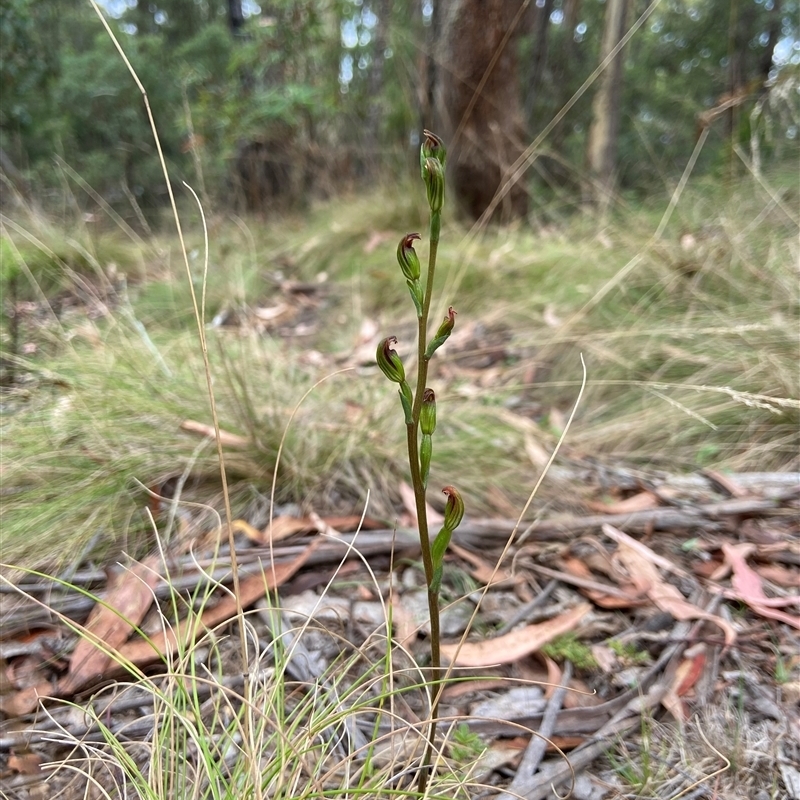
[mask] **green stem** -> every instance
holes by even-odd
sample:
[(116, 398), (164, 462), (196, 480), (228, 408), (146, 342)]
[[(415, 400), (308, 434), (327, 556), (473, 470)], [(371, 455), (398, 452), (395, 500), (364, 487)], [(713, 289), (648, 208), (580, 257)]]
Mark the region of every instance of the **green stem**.
[(418, 790), (421, 795), (425, 793), (430, 775), (437, 723), (441, 679), (440, 624), (439, 593), (432, 588), (434, 574), (427, 517), (425, 492), (420, 467), (418, 437), (419, 421), (423, 395), (426, 387), (429, 360), (425, 355), (427, 344), (427, 327), (430, 309), (439, 239), (440, 214), (431, 214), (431, 235), (426, 287), (421, 315), (418, 319), (418, 348), (417, 381), (411, 423), (407, 425), (407, 441), (412, 484), (414, 491), (423, 564), (426, 580), (431, 631), (430, 641), (431, 663), (431, 677), (430, 684), (433, 697), (427, 743), (418, 778)]

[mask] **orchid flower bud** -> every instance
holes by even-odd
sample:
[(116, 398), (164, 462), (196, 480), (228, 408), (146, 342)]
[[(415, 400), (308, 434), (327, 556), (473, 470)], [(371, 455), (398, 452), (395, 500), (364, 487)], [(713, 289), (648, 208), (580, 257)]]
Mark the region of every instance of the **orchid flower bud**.
[(459, 492), (453, 486), (447, 486), (442, 490), (447, 496), (443, 523), (441, 528), (431, 545), (431, 559), (433, 570), (433, 577), (430, 587), (431, 591), (438, 592), (440, 587), (443, 573), (443, 561), (453, 533), (462, 520), (464, 513), (464, 504)]
[(430, 157), (425, 160), (423, 167), (423, 179), (426, 185), (428, 202), (432, 214), (438, 214), (441, 210), (444, 202), (445, 182), (445, 178), (444, 169), (441, 162), (435, 158)]
[(423, 394), (422, 403), (420, 413), (420, 424), (421, 430), (424, 435), (433, 435), (436, 425), (436, 403), (434, 390), (426, 388)]
[(447, 315), (437, 330), (436, 334), (427, 347), (425, 355), (426, 359), (430, 359), (434, 352), (448, 339), (454, 328), (456, 311), (455, 313), (453, 306), (449, 307)]
[(397, 337), (391, 336), (382, 340), (377, 347), (376, 356), (377, 363), (384, 375), (391, 381), (397, 383), (401, 383), (405, 382), (405, 371), (401, 360), (396, 351), (390, 346), (397, 343)]
[(437, 135), (426, 129), (423, 132), (424, 138), (420, 150), (420, 162), (423, 180), (425, 180), (424, 172), (426, 159), (433, 158), (439, 161), (444, 169), (446, 158), (446, 150), (442, 141)]
[(443, 527), (452, 533), (458, 526), (462, 520), (464, 513), (464, 504), (460, 494), (453, 486), (447, 486), (442, 491), (448, 498), (446, 503), (444, 515)]
[(420, 278), (421, 270), (420, 261), (413, 247), (413, 241), (422, 239), (418, 233), (408, 233), (400, 242), (397, 249), (397, 258), (404, 276), (409, 281), (415, 281)]

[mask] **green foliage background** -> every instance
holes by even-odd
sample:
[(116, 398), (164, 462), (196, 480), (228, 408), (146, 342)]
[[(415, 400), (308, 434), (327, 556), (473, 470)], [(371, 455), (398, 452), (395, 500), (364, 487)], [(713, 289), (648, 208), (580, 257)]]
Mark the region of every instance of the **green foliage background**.
[[(405, 166), (420, 120), (419, 109), (430, 33), (419, 4), (410, 0), (279, 0), (259, 6), (245, 2), (245, 24), (234, 33), (228, 23), (228, 3), (217, 0), (161, 0), (157, 3), (107, 0), (103, 6), (149, 95), (174, 180), (201, 181), (222, 207), (242, 204), (237, 161), (248, 148), (262, 146), (273, 162), (274, 181), (285, 183), (278, 199), (282, 205), (299, 205), (315, 194), (326, 196)], [(53, 163), (58, 154), (107, 200), (132, 218), (131, 195), (150, 216), (166, 199), (141, 97), (89, 3), (72, 0), (7, 0), (0, 9), (0, 87), (0, 146), (41, 193), (56, 198), (65, 180)], [(745, 81), (797, 82), (798, 43), (797, 0), (749, 0), (663, 0), (626, 50), (619, 172), (620, 187), (646, 194), (681, 172), (698, 134), (699, 115), (721, 102), (730, 87), (732, 58)], [(554, 0), (544, 6), (550, 12), (545, 51), (538, 53), (530, 30), (521, 37), (518, 50), (529, 136), (537, 135), (597, 65), (605, 2), (590, 0), (568, 7), (568, 0)], [(564, 192), (573, 196), (583, 173), (586, 134), (591, 120), (591, 89), (545, 143), (545, 155), (531, 177), (539, 205)], [(756, 89), (724, 122), (716, 124), (698, 166), (705, 171), (732, 169), (734, 146), (750, 146), (753, 110), (765, 95)], [(798, 137), (797, 91), (784, 92), (788, 109), (766, 109), (768, 122), (759, 133), (766, 156), (796, 158)], [(645, 11), (646, 4), (637, 1), (629, 14), (629, 25)], [(529, 73), (536, 57), (542, 71), (534, 80)], [(579, 21), (573, 31), (564, 23), (572, 14)]]

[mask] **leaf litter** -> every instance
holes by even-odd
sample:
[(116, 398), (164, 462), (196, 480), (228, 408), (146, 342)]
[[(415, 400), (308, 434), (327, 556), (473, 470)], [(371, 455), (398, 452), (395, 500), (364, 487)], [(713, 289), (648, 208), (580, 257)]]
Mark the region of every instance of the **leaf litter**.
[[(800, 707), (800, 650), (797, 634), (800, 597), (788, 593), (800, 574), (800, 527), (797, 490), (750, 489), (731, 498), (736, 476), (723, 485), (712, 478), (683, 495), (677, 517), (661, 498), (681, 499), (681, 492), (658, 478), (627, 507), (604, 503), (607, 513), (558, 515), (534, 524), (495, 572), (494, 565), (514, 524), (509, 520), (465, 519), (446, 561), (444, 585), (455, 605), (477, 610), (478, 627), (468, 628), (470, 612), (457, 618), (442, 649), (452, 669), (440, 713), (464, 721), (485, 747), (474, 768), (484, 784), (528, 798), (551, 798), (551, 783), (564, 794), (576, 772), (580, 797), (611, 798), (626, 790), (619, 759), (630, 741), (668, 751), (679, 741), (693, 759), (664, 773), (652, 796), (667, 798), (709, 781), (726, 798), (752, 797), (771, 781), (781, 781), (790, 798), (800, 744), (800, 727), (789, 723)], [(92, 716), (69, 717), (58, 698), (92, 706), (110, 728), (147, 739), (153, 727), (142, 718), (133, 724), (124, 699), (114, 689), (118, 678), (159, 682), (165, 664), (194, 646), (199, 658), (213, 659), (220, 633), (234, 643), (236, 600), (231, 591), (229, 557), (219, 544), (217, 553), (169, 551), (109, 572), (82, 565), (74, 575), (99, 601), (52, 581), (4, 587), (3, 626), (0, 653), (5, 667), (0, 698), (6, 719), (0, 731), (0, 786), (12, 797), (27, 797), (35, 785), (60, 786), (49, 765), (67, 752), (51, 735), (54, 718), (77, 739), (94, 736)], [(341, 681), (358, 681), (356, 662), (365, 661), (391, 607), (398, 681), (424, 650), (424, 627), (414, 609), (414, 597), (424, 591), (413, 530), (374, 521), (359, 531), (360, 518), (278, 515), (269, 527), (239, 520), (234, 525), (241, 574), (239, 602), (260, 608), (258, 618), (249, 618), (262, 640), (294, 641), (294, 673), (301, 693), (316, 683), (331, 702), (340, 703)], [(747, 772), (718, 771), (720, 760), (703, 740), (715, 729), (714, 747), (722, 754), (747, 745)], [(411, 725), (425, 718), (425, 697), (412, 688), (401, 694), (402, 718)], [(739, 728), (753, 738), (736, 742), (711, 712), (740, 715)], [(577, 666), (565, 636), (602, 658), (596, 667)], [(220, 662), (222, 679), (234, 687), (242, 672), (232, 654)], [(367, 739), (375, 733), (344, 705), (341, 712)], [(407, 729), (386, 718), (378, 728), (387, 739)], [(353, 593), (350, 581), (366, 586), (365, 560), (374, 574), (371, 590)], [(179, 592), (178, 616), (169, 617), (169, 586)], [(194, 617), (187, 616), (193, 598), (206, 598)], [(410, 527), (413, 506), (397, 511)], [(537, 733), (547, 733), (548, 743), (534, 747)], [(270, 599), (278, 590), (283, 612)], [(555, 746), (567, 751), (568, 768)], [(594, 501), (585, 512), (601, 509)]]

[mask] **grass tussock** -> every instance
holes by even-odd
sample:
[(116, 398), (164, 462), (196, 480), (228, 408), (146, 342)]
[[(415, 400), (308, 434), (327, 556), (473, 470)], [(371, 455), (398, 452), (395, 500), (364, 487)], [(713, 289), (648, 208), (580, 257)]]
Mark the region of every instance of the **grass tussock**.
[[(542, 465), (530, 461), (530, 439), (549, 453), (579, 388), (581, 353), (588, 365), (588, 388), (563, 454), (677, 470), (711, 466), (745, 471), (798, 468), (800, 406), (797, 368), (799, 308), (797, 226), (781, 193), (749, 180), (723, 194), (704, 184), (686, 192), (660, 238), (652, 237), (661, 217), (658, 206), (623, 209), (601, 225), (587, 216), (531, 228), (491, 229), (473, 238), (454, 223), (446, 224), (439, 259), (437, 298), (457, 299), (457, 328), (431, 378), (443, 410), (430, 484), (457, 478), (471, 514), (521, 507)], [(400, 354), (413, 343), (413, 318), (398, 318), (397, 308), (409, 309), (393, 255), (400, 235), (422, 224), (423, 209), (407, 199), (418, 192), (377, 191), (266, 224), (212, 215), (205, 316), (221, 426), (250, 442), (225, 456), (236, 513), (261, 522), (269, 496), (277, 449), (296, 404), (315, 383), (344, 367), (353, 369), (320, 382), (300, 405), (288, 431), (276, 486), (276, 500), (360, 512), (369, 491), (371, 514), (394, 519), (404, 430), (396, 421), (396, 400), (373, 367), (356, 355), (365, 328), (400, 337)], [(39, 282), (39, 306), (19, 318), (15, 346), (6, 327), (2, 345), (18, 376), (3, 398), (3, 560), (50, 568), (91, 544), (135, 551), (149, 540), (148, 487), (157, 492), (170, 479), (179, 481), (183, 498), (216, 505), (220, 492), (215, 447), (179, 429), (185, 418), (211, 423), (186, 274), (175, 241), (162, 239), (145, 247), (127, 241), (128, 261), (101, 237), (83, 248), (94, 254), (95, 270), (82, 281), (84, 301), (58, 308), (52, 285)], [(258, 324), (258, 311), (292, 304), (286, 285), (311, 286), (296, 315), (283, 327)], [(17, 242), (42, 239), (42, 228), (4, 227), (32, 277), (42, 248), (28, 251)], [(203, 232), (189, 226), (188, 245), (195, 289), (203, 291)], [(109, 287), (109, 266), (122, 264), (135, 280)]]
[[(242, 675), (237, 627), (227, 623), (209, 631), (200, 620), (218, 585), (212, 580), (189, 595), (175, 591), (150, 615), (157, 620), (156, 631), (171, 629), (176, 615), (189, 617), (185, 627), (198, 633), (192, 642), (183, 641), (147, 674), (121, 661), (111, 664), (129, 673), (128, 678), (98, 691), (85, 706), (64, 702), (49, 706), (55, 724), (47, 745), (60, 755), (44, 767), (48, 789), (61, 797), (91, 788), (102, 798), (230, 800), (244, 797), (295, 800), (325, 797), (384, 798), (419, 798), (413, 784), (427, 736), (424, 709), (430, 700), (423, 673), (389, 634), (391, 623), (385, 603), (383, 621), (354, 641), (346, 635), (347, 622), (286, 613), (268, 592), (246, 619), (250, 664)], [(485, 748), (480, 739), (457, 726), (458, 720), (449, 720), (436, 754), (436, 773), (425, 795), (433, 800), (468, 800), (482, 789), (476, 772)]]

